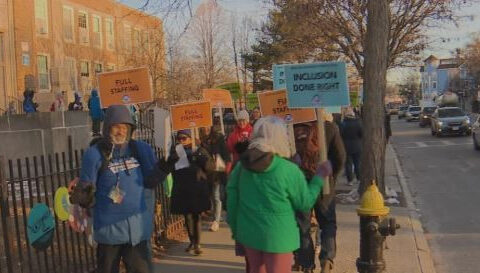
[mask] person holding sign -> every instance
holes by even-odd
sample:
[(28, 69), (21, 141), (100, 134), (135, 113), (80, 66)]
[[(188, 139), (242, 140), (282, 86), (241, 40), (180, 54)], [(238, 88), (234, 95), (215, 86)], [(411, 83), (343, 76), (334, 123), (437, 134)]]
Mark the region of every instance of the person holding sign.
[(151, 261), (150, 239), (153, 229), (153, 188), (166, 178), (167, 174), (158, 164), (152, 148), (145, 142), (134, 140), (131, 137), (135, 129), (135, 125), (126, 106), (118, 105), (112, 105), (107, 110), (103, 130), (103, 137), (96, 140), (83, 156), (79, 182), (73, 187), (70, 199), (71, 204), (77, 204), (84, 208), (93, 208), (93, 220), (94, 238), (97, 243), (97, 272), (118, 272), (121, 259), (131, 272), (150, 273), (152, 268)]
[(325, 162), (317, 167), (314, 175), (309, 184), (300, 169), (293, 163), (288, 160), (291, 155), (286, 125), (281, 119), (271, 116), (259, 119), (255, 126), (251, 143), (232, 172), (227, 185), (227, 219), (234, 239), (244, 246), (251, 273), (284, 273), (291, 272), (292, 260), (292, 252), (300, 247), (299, 231), (295, 218), (295, 211), (307, 211), (311, 209), (321, 191), (323, 179), (331, 173), (331, 167), (329, 162)]
[(250, 139), (253, 129), (249, 122), (249, 113), (245, 110), (241, 110), (237, 115), (237, 124), (233, 132), (229, 136), (227, 142), (227, 146), (229, 150), (232, 155), (234, 164), (239, 160), (239, 156), (246, 148)]
[(203, 251), (202, 252), (200, 244), (201, 234), (201, 213), (210, 209), (209, 190), (206, 173), (213, 169), (214, 163), (212, 159), (202, 146), (195, 151), (193, 147), (192, 135), (190, 130), (181, 130), (177, 132), (176, 140), (178, 144), (171, 148), (169, 158), (174, 158), (171, 162), (168, 172), (172, 172), (173, 180), (174, 181), (171, 196), (171, 212), (175, 214), (182, 214), (185, 218), (185, 222), (190, 242), (185, 252), (194, 251), (194, 255), (201, 255)]
[(221, 194), (224, 184), (223, 184), (226, 179), (226, 174), (230, 172), (231, 166), (231, 158), (227, 148), (224, 136), (222, 134), (215, 131), (214, 126), (209, 128), (200, 128), (200, 134), (201, 146), (208, 152), (210, 157), (214, 159), (215, 163), (215, 168), (207, 173), (207, 176), (210, 188), (211, 198), (213, 206), (214, 216), (214, 220), (210, 227), (210, 231), (215, 232), (219, 230), (219, 224), (221, 220), (222, 207)]

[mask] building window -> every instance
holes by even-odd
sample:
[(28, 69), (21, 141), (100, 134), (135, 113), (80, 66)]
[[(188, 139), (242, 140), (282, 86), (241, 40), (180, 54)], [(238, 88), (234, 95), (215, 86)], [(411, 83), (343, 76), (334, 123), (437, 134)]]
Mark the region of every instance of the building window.
[(73, 14), (74, 16), (73, 9), (70, 7), (63, 6), (63, 26), (64, 38), (66, 41), (73, 42), (74, 40), (74, 19)]
[(105, 68), (106, 73), (107, 72), (111, 72), (115, 71), (115, 65), (111, 64), (107, 64)]
[(77, 74), (76, 61), (75, 59), (71, 57), (67, 57), (65, 60), (65, 66), (67, 77), (68, 77), (67, 80), (70, 87), (70, 90), (78, 90), (77, 85)]
[(35, 0), (35, 25), (37, 34), (43, 35), (48, 34), (48, 11), (47, 0)]
[(44, 55), (38, 55), (37, 58), (37, 70), (39, 85), (39, 89), (42, 90), (49, 90), (49, 85), (48, 60), (48, 56)]
[(107, 49), (111, 50), (115, 50), (114, 33), (114, 25), (112, 20), (111, 19), (107, 19), (106, 21), (105, 19), (106, 29), (106, 37)]
[(83, 44), (87, 44), (89, 43), (89, 39), (88, 20), (88, 14), (85, 12), (79, 12), (78, 19), (79, 39), (80, 43)]
[(87, 61), (81, 61), (80, 64), (80, 76), (83, 77), (88, 77), (90, 76), (89, 71), (89, 62)]
[(103, 65), (100, 63), (95, 63), (94, 65), (94, 69), (96, 74), (104, 72), (103, 71)]
[(102, 37), (101, 18), (98, 16), (93, 16), (93, 36), (94, 34), (93, 41), (93, 45), (98, 48), (102, 48)]
[(124, 25), (124, 48), (127, 53), (131, 53), (132, 51), (132, 33), (131, 26), (127, 25)]

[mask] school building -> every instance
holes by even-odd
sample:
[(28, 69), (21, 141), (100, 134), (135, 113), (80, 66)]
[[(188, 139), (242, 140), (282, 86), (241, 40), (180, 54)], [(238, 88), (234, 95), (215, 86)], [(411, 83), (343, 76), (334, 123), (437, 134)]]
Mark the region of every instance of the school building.
[(86, 101), (92, 88), (98, 88), (97, 73), (126, 69), (141, 66), (148, 66), (152, 59), (149, 55), (155, 55), (156, 68), (164, 69), (163, 25), (160, 19), (112, 0), (0, 0), (0, 110), (6, 109), (9, 102), (14, 101), (17, 105), (21, 105), (24, 90), (30, 88), (35, 90), (35, 101), (40, 104), (40, 111), (47, 111), (57, 92), (63, 92), (66, 103), (73, 100), (74, 92), (80, 93)]

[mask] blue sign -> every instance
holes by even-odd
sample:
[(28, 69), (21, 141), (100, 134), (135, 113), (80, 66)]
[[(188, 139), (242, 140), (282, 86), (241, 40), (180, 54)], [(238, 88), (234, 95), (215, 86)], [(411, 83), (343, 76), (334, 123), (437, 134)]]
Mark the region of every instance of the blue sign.
[(316, 63), (288, 65), (284, 67), (286, 79), (288, 106), (291, 108), (322, 108), (332, 106), (350, 106), (349, 91), (346, 70), (346, 64), (343, 62), (326, 62), (324, 63)]
[(287, 65), (280, 65), (274, 64), (273, 67), (272, 71), (273, 77), (273, 89), (275, 90), (286, 89), (285, 74), (285, 66)]

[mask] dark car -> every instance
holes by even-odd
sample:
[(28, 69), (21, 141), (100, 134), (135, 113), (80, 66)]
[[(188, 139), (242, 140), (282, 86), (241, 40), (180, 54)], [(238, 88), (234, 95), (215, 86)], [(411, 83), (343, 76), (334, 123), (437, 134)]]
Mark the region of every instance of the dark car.
[(429, 126), (431, 122), (430, 120), (432, 115), (435, 111), (438, 108), (436, 107), (423, 107), (422, 111), (420, 115), (419, 125), (420, 127), (424, 127)]
[(445, 107), (441, 108), (438, 108), (434, 113), (431, 118), (431, 135), (441, 136), (449, 134), (466, 135), (471, 135), (472, 129), (470, 119), (460, 108), (456, 107)]
[(400, 106), (398, 112), (398, 119), (400, 119), (406, 116), (406, 112), (408, 111), (408, 106), (402, 105), (404, 106)]

